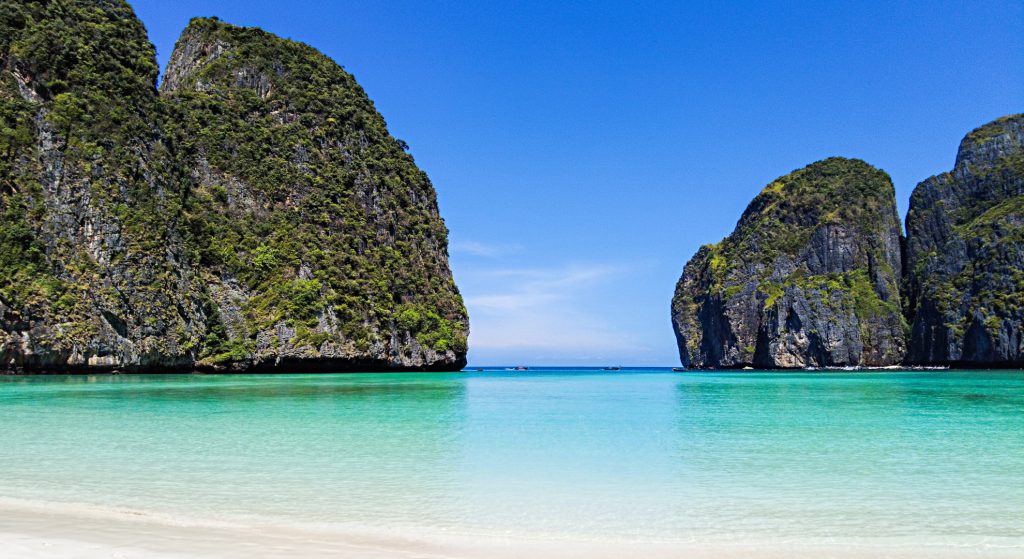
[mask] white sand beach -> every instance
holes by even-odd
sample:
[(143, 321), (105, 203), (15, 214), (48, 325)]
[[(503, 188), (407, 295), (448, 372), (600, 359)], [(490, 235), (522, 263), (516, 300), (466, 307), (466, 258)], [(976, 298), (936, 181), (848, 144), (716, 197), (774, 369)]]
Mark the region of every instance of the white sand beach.
[(777, 542), (724, 543), (603, 541), (441, 533), (434, 534), (306, 529), (279, 526), (197, 522), (137, 512), (0, 500), (0, 550), (5, 558), (47, 559), (64, 558), (73, 559), (268, 558), (288, 557), (373, 559), (394, 558), (510, 559), (517, 558), (608, 558), (633, 557), (695, 559), (730, 558), (780, 559), (787, 558), (847, 559), (874, 558), (911, 559), (938, 558), (1020, 558), (1024, 552), (1019, 542), (1010, 541), (964, 547), (949, 542), (879, 541), (819, 543)]

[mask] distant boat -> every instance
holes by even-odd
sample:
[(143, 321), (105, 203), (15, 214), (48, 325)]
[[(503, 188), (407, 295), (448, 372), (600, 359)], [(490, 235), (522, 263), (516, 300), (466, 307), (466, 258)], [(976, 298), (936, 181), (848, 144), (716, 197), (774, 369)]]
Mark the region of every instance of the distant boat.
[(529, 370), (529, 368), (525, 366), (517, 366), (512, 368), (508, 368), (505, 370), (516, 371), (525, 371)]
[(616, 371), (621, 370), (621, 367), (617, 366), (611, 366), (607, 367), (604, 367), (604, 370), (611, 371)]
[(680, 367), (673, 367), (671, 370), (675, 372), (683, 372), (687, 369)]

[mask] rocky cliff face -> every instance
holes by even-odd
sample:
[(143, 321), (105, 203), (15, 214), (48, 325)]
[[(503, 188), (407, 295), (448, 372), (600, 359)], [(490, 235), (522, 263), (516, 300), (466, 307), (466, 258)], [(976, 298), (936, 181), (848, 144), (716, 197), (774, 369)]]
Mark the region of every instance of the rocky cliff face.
[(124, 2), (6, 2), (0, 20), (0, 176), (0, 369), (37, 370), (101, 369), (114, 367), (168, 370), (189, 365), (203, 330), (203, 316), (189, 295), (196, 289), (194, 274), (185, 257), (181, 236), (173, 224), (181, 206), (172, 161), (160, 125), (154, 52), (143, 27)]
[(0, 369), (24, 372), (94, 370), (162, 371), (195, 369), (250, 370), (453, 369), (464, 366), (468, 325), (465, 310), (448, 268), (446, 230), (438, 214), (434, 190), (350, 75), (315, 50), (253, 29), (240, 29), (212, 20), (193, 20), (176, 47), (159, 96), (153, 48), (129, 6), (121, 0), (64, 0), (45, 3), (9, 2), (0, 7)]
[(439, 215), (435, 193), (427, 176), (415, 166), (403, 143), (390, 136), (383, 120), (360, 86), (340, 66), (308, 46), (282, 39), (257, 29), (235, 27), (213, 19), (193, 19), (173, 50), (161, 91), (170, 106), (173, 137), (184, 167), (191, 171), (184, 221), (204, 280), (209, 286), (208, 308), (216, 321), (203, 362), (262, 367), (283, 362), (292, 368), (309, 363), (375, 362), (377, 366), (425, 368), (464, 366), (468, 321), (447, 261), (447, 231)]
[(883, 172), (859, 160), (829, 158), (772, 181), (747, 207), (734, 232), (720, 243), (702, 247), (686, 266), (672, 303), (672, 317), (683, 365), (696, 368), (783, 368), (856, 365), (881, 366), (899, 363), (905, 354), (904, 323), (900, 304), (901, 232), (891, 179)]
[(969, 133), (961, 143), (953, 171), (924, 180), (914, 189), (907, 218), (907, 314), (913, 319), (907, 362), (918, 364), (944, 364), (966, 366), (1024, 366), (1024, 114), (999, 119)]

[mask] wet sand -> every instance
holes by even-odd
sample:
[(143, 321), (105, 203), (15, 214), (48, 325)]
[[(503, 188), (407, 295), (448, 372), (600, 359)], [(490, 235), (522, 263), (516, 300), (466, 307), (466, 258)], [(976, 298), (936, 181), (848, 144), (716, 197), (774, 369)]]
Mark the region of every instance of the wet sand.
[(334, 529), (317, 529), (222, 522), (201, 522), (131, 511), (92, 509), (84, 507), (4, 501), (0, 503), (0, 544), (4, 557), (33, 559), (54, 558), (98, 559), (123, 558), (159, 559), (176, 558), (234, 558), (319, 557), (371, 559), (390, 558), (510, 559), (523, 557), (540, 558), (608, 558), (633, 557), (695, 559), (726, 558), (771, 559), (796, 558), (840, 559), (881, 558), (908, 559), (941, 558), (1021, 558), (1024, 554), (1020, 542), (1008, 541), (963, 547), (950, 542), (917, 542), (910, 540), (890, 540), (847, 542), (735, 542), (731, 543), (598, 541), (511, 536)]

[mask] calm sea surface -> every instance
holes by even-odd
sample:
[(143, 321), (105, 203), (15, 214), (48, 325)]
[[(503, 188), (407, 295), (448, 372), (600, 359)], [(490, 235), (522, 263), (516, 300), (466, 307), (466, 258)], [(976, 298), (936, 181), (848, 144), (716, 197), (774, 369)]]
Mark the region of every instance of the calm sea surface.
[(1024, 375), (1020, 372), (744, 373), (674, 373), (662, 370), (546, 370), (511, 373), (193, 376), (0, 377), (0, 497), (131, 509), (210, 519), (245, 519), (302, 524), (328, 524), (584, 537), (683, 540), (747, 538), (888, 538), (1024, 543)]

